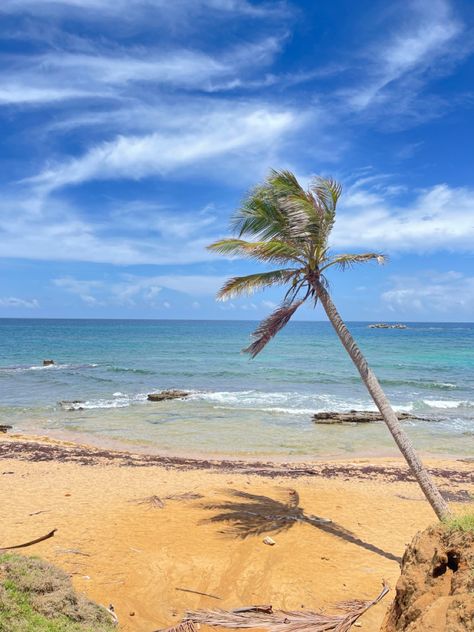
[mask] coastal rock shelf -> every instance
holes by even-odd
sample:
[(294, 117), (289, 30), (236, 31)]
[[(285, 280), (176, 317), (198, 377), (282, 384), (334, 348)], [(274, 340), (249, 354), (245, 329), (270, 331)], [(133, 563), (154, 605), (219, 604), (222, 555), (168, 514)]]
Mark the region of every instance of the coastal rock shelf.
[(408, 329), (407, 325), (398, 323), (397, 324), (379, 323), (374, 323), (376, 324), (372, 324), (368, 325), (369, 328), (376, 329)]
[(175, 399), (183, 399), (189, 396), (189, 392), (173, 389), (169, 390), (165, 390), (158, 393), (152, 393), (148, 394), (147, 398), (149, 401), (156, 402)]
[[(369, 411), (360, 411), (352, 410), (347, 412), (322, 412), (314, 414), (313, 419), (314, 423), (321, 424), (330, 424), (367, 423), (383, 421), (383, 417), (379, 412)], [(397, 416), (399, 420), (412, 420), (421, 419), (421, 418), (405, 412), (398, 412)]]

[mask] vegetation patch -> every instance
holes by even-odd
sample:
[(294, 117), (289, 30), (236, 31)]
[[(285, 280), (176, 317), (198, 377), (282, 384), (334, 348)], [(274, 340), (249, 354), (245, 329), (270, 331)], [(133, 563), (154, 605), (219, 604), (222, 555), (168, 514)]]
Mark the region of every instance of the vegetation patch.
[(92, 602), (85, 597), (76, 593), (68, 575), (54, 566), (40, 559), (10, 554), (0, 556), (0, 632), (110, 632), (116, 629), (111, 616), (106, 609)]
[(446, 520), (445, 524), (450, 531), (474, 532), (474, 512), (470, 512), (453, 517)]

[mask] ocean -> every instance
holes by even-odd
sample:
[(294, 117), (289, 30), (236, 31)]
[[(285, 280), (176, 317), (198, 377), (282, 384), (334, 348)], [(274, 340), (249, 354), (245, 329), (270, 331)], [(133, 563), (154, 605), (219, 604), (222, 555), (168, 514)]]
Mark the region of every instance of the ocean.
[[(0, 420), (18, 432), (54, 436), (128, 448), (182, 454), (288, 458), (398, 454), (384, 423), (326, 426), (312, 423), (313, 412), (375, 409), (355, 369), (328, 322), (293, 322), (253, 361), (242, 352), (256, 323), (245, 321), (71, 320), (1, 319), (0, 324)], [(365, 322), (348, 324), (397, 411), (411, 411), (424, 420), (403, 422), (416, 447), (424, 454), (474, 456), (474, 324), (411, 323), (406, 330), (370, 329)], [(147, 402), (147, 393), (174, 387), (192, 392), (188, 399), (158, 403)], [(58, 402), (81, 400), (68, 411)], [(43, 359), (54, 359), (55, 366), (42, 367)]]

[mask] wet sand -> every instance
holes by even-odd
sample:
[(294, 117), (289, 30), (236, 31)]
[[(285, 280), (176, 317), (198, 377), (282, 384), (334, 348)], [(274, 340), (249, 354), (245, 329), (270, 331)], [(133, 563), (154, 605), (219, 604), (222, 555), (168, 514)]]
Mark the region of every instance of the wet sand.
[[(22, 551), (54, 562), (72, 575), (75, 587), (103, 605), (114, 604), (123, 631), (148, 632), (175, 624), (186, 610), (200, 608), (231, 608), (263, 603), (286, 609), (318, 609), (351, 598), (369, 599), (377, 595), (385, 578), (394, 587), (399, 571), (398, 560), (415, 532), (435, 521), (435, 516), (401, 460), (376, 458), (288, 464), (226, 460), (211, 460), (127, 453), (76, 445), (71, 443), (10, 435), (0, 438), (0, 480), (2, 504), (0, 547), (31, 540), (56, 528), (56, 536)], [(463, 511), (468, 494), (474, 492), (474, 464), (467, 460), (427, 460), (428, 466), (455, 510)], [(362, 631), (376, 632), (391, 598), (390, 594), (360, 619)], [(263, 538), (268, 535), (277, 542), (274, 546), (264, 545)], [(316, 517), (327, 517), (332, 523), (321, 523)], [(155, 496), (153, 504), (143, 499)]]

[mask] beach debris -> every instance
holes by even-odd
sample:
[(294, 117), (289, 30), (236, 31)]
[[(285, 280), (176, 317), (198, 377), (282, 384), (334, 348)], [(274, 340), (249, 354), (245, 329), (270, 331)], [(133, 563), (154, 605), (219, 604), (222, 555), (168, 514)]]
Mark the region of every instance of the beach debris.
[(11, 425), (0, 425), (0, 431), (1, 433), (5, 433), (13, 428)]
[(228, 611), (224, 610), (201, 610), (187, 612), (184, 622), (188, 621), (213, 626), (238, 629), (243, 628), (256, 628), (266, 630), (270, 632), (349, 632), (354, 623), (371, 607), (381, 601), (389, 591), (388, 585), (384, 582), (382, 589), (375, 599), (369, 601), (357, 600), (345, 601), (335, 605), (334, 609), (340, 612), (340, 614), (327, 614), (323, 612), (307, 611), (289, 611), (273, 610), (272, 606), (253, 606)]
[(267, 536), (263, 539), (263, 543), (270, 546), (274, 546), (276, 543), (276, 541), (271, 538), (272, 537)]
[(186, 588), (176, 587), (175, 590), (177, 591), (195, 594), (197, 595), (204, 596), (218, 600), (222, 599), (221, 598), (221, 597), (211, 594), (208, 593)]
[(198, 632), (199, 628), (199, 625), (194, 623), (191, 621), (185, 620), (176, 626), (154, 630), (153, 632)]
[[(383, 421), (382, 415), (377, 411), (363, 411), (351, 410), (346, 412), (334, 412), (330, 411), (321, 412), (313, 414), (313, 422), (319, 424), (342, 424), (369, 423)], [(399, 420), (420, 420), (421, 418), (406, 412), (398, 412), (397, 416)]]
[(114, 621), (116, 626), (119, 623), (118, 618), (115, 612), (115, 608), (114, 608), (113, 604), (109, 604), (109, 606), (108, 607), (102, 606), (107, 611)]
[(40, 510), (29, 513), (29, 516), (33, 516), (48, 512), (51, 510), (46, 509), (48, 510)]
[(151, 495), (151, 496), (140, 499), (129, 501), (141, 505), (147, 505), (153, 509), (161, 509), (165, 507), (165, 502), (161, 498), (156, 495)]
[(147, 400), (154, 402), (158, 402), (167, 400), (178, 399), (183, 399), (189, 396), (191, 394), (188, 392), (175, 389), (166, 390), (156, 393), (151, 393), (147, 395)]
[(54, 360), (50, 359), (44, 359), (43, 362), (43, 366), (51, 366), (55, 364)]
[(368, 325), (368, 328), (377, 329), (407, 329), (408, 327), (407, 325), (399, 323), (394, 324), (386, 323), (374, 323), (376, 324), (372, 324)]
[(164, 500), (192, 500), (204, 498), (201, 494), (192, 492), (182, 492), (184, 493), (179, 493), (167, 495), (163, 499), (155, 495), (154, 495), (140, 499), (129, 501), (138, 504), (148, 504), (152, 508), (156, 509), (160, 509), (164, 508), (166, 504)]
[(168, 500), (193, 500), (202, 499), (203, 495), (198, 493), (192, 492), (182, 492), (184, 493), (171, 494), (165, 497)]
[(43, 541), (53, 537), (57, 530), (58, 529), (54, 529), (47, 534), (35, 539), (22, 544), (9, 546), (0, 548), (0, 552), (21, 548), (25, 548)]
[(91, 554), (83, 552), (77, 549), (58, 549), (56, 550), (60, 553), (68, 554), (72, 554), (89, 557), (91, 556)]

